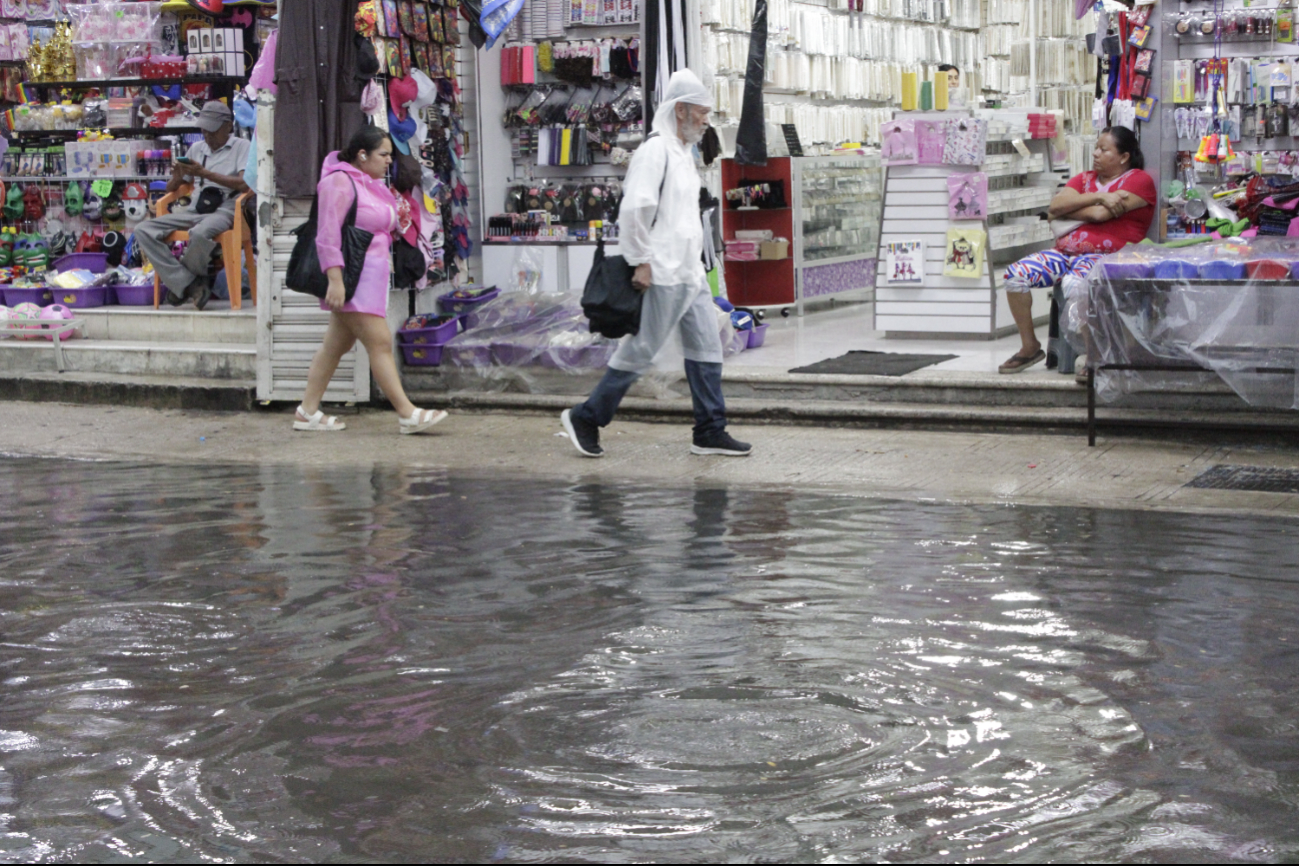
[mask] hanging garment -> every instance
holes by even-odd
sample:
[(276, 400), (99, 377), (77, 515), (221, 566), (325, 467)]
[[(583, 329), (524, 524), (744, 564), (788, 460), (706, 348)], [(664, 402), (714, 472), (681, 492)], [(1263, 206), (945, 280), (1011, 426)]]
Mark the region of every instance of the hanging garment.
[(330, 152), (343, 149), (352, 135), (366, 124), (360, 105), (364, 81), (357, 78), (357, 50), (353, 35), (357, 0), (297, 0), (281, 9), (280, 34), (277, 38), (275, 76), (278, 91), (275, 114), (276, 139), (294, 145), (276, 148), (276, 182), (280, 195), (305, 198), (314, 194), (321, 165)]
[(755, 0), (754, 13), (750, 37), (748, 61), (745, 77), (744, 94), (736, 142), (735, 159), (738, 164), (765, 165), (767, 161), (766, 131), (763, 107), (763, 85), (766, 73), (768, 0)]

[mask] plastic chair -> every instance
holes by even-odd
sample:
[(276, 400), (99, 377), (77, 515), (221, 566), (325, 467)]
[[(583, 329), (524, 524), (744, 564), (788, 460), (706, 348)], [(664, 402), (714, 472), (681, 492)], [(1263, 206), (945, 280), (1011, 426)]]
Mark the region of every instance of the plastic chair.
[[(243, 206), (245, 199), (254, 194), (251, 190), (238, 196), (235, 203), (234, 223), (231, 229), (217, 236), (216, 241), (221, 246), (224, 265), (227, 275), (227, 283), (240, 288), (230, 290), (231, 309), (240, 310), (242, 305), (241, 279), (230, 280), (230, 274), (241, 275), (240, 252), (245, 253), (252, 301), (255, 307), (257, 300), (257, 278), (251, 234), (243, 216)], [(166, 195), (158, 201), (156, 208), (158, 217), (168, 215), (171, 205), (177, 198), (192, 194), (192, 185), (183, 185), (175, 191)], [(155, 268), (154, 285), (154, 308), (159, 309), (161, 295), (161, 280)], [(169, 244), (189, 240), (189, 231), (175, 231), (166, 239)]]

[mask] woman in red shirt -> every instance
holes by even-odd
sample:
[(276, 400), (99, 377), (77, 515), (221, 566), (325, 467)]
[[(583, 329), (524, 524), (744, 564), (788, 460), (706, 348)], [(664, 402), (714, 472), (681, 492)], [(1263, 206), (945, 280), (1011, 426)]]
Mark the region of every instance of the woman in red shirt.
[(1031, 288), (1051, 287), (1057, 280), (1064, 280), (1068, 294), (1085, 280), (1093, 265), (1102, 256), (1144, 239), (1153, 220), (1156, 195), (1153, 179), (1143, 170), (1144, 159), (1134, 132), (1124, 127), (1109, 127), (1100, 134), (1093, 153), (1093, 170), (1074, 176), (1052, 200), (1047, 211), (1052, 220), (1080, 220), (1081, 225), (1056, 239), (1056, 249), (1030, 255), (1006, 268), (1007, 300), (1022, 340), (1022, 349), (1000, 366), (1001, 373), (1017, 373), (1046, 358), (1033, 326)]

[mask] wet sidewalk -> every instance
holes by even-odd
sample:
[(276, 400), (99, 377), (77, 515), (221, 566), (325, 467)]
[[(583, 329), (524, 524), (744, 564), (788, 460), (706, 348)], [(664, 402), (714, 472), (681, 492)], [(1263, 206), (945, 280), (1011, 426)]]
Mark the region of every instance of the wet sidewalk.
[(293, 434), (290, 408), (237, 413), (107, 407), (91, 410), (59, 403), (5, 403), (0, 421), (0, 454), (193, 463), (291, 464), (329, 469), (344, 466), (436, 467), (578, 483), (592, 480), (649, 482), (669, 486), (709, 484), (792, 485), (866, 497), (948, 502), (1048, 505), (1299, 515), (1299, 495), (1190, 488), (1185, 485), (1214, 466), (1227, 464), (1299, 469), (1299, 449), (1268, 446), (1211, 445), (1143, 439), (1108, 439), (1091, 449), (1080, 436), (879, 430), (735, 423), (732, 432), (755, 445), (751, 458), (692, 457), (688, 423), (648, 424), (618, 420), (603, 433), (607, 456), (597, 461), (580, 457), (561, 434), (557, 416), (456, 412), (428, 436), (400, 436), (393, 413), (370, 409), (342, 416), (349, 429), (333, 434)]

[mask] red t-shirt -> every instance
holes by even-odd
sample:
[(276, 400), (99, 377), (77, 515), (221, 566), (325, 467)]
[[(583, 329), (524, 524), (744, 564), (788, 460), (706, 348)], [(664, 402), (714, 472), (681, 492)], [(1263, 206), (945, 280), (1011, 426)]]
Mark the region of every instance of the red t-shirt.
[[(1147, 206), (1128, 212), (1117, 218), (1101, 223), (1088, 223), (1056, 240), (1056, 248), (1060, 251), (1072, 255), (1116, 252), (1129, 243), (1137, 243), (1145, 238), (1155, 214), (1156, 193), (1153, 178), (1143, 170), (1133, 169), (1111, 183), (1106, 191), (1129, 191), (1147, 202)], [(1094, 171), (1085, 171), (1068, 181), (1067, 186), (1080, 193), (1093, 193), (1101, 191)]]

